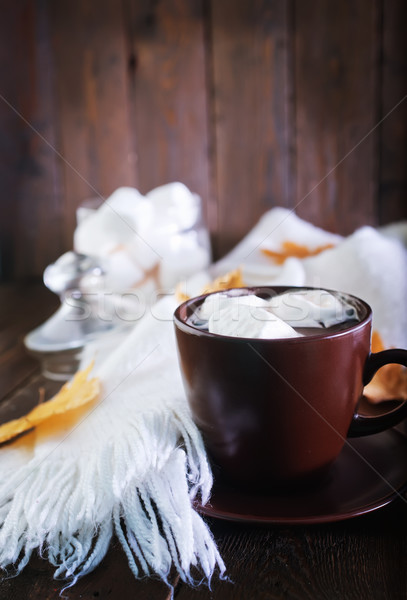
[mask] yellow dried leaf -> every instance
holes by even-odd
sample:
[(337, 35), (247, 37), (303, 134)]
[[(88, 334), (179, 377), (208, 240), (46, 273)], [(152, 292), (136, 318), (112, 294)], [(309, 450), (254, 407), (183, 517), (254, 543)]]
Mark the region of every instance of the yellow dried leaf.
[[(241, 269), (239, 268), (220, 276), (207, 285), (201, 290), (199, 295), (201, 295), (213, 292), (234, 288), (244, 287), (245, 285), (243, 281)], [(181, 303), (191, 298), (186, 294), (183, 288), (183, 284), (179, 283), (176, 287), (175, 293), (176, 299), (179, 303)]]
[(175, 291), (175, 295), (177, 302), (181, 303), (189, 299), (190, 297), (183, 290), (183, 285), (181, 282), (177, 284)]
[[(397, 364), (388, 364), (379, 369), (369, 384), (364, 389), (364, 394), (368, 400), (374, 403), (380, 402), (384, 400), (393, 400), (398, 399), (407, 400), (407, 369), (401, 365)], [(379, 333), (375, 330), (372, 335), (372, 352), (379, 352), (385, 349), (383, 342)]]
[(274, 260), (275, 263), (280, 265), (284, 263), (287, 258), (294, 257), (301, 259), (317, 255), (326, 250), (334, 247), (333, 243), (319, 246), (317, 248), (311, 249), (304, 245), (301, 245), (291, 241), (283, 241), (281, 251), (274, 251), (266, 248), (262, 248), (261, 251), (264, 255)]
[(234, 288), (244, 287), (241, 269), (239, 268), (220, 276), (202, 290), (202, 294), (224, 290)]
[(74, 377), (72, 381), (64, 385), (58, 393), (50, 400), (40, 404), (33, 409), (26, 415), (20, 418), (7, 422), (0, 426), (0, 443), (8, 441), (24, 432), (29, 430), (45, 422), (53, 417), (62, 416), (71, 411), (73, 411), (90, 403), (96, 399), (100, 392), (100, 382), (98, 378), (87, 379), (93, 365), (92, 363), (88, 368), (78, 372)]

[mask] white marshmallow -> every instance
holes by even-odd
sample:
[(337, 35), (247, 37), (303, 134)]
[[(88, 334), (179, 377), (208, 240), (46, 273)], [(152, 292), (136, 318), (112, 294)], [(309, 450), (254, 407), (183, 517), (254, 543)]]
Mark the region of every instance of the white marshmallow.
[(346, 321), (352, 319), (357, 319), (357, 311), (354, 307), (330, 293), (324, 290), (316, 289), (318, 290), (302, 290), (284, 293), (272, 298), (270, 302), (270, 308), (276, 316), (293, 326), (300, 327), (329, 327)]
[(215, 313), (210, 316), (208, 323), (209, 332), (221, 335), (243, 338), (273, 339), (284, 338), (300, 337), (300, 334), (282, 320), (263, 308), (240, 303), (230, 303), (230, 307), (225, 303), (217, 316)]
[(229, 291), (227, 294), (222, 292), (209, 295), (197, 311), (199, 320), (208, 321), (212, 315), (216, 320), (221, 310), (230, 308), (237, 314), (240, 306), (268, 308), (268, 302), (254, 294), (249, 294), (241, 295), (241, 293), (238, 289), (236, 295), (232, 295), (233, 291)]

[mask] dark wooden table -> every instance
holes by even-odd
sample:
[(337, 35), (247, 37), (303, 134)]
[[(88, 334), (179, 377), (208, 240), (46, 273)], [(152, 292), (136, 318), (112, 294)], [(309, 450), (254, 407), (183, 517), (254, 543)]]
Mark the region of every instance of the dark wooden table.
[[(194, 589), (180, 581), (174, 572), (175, 599), (262, 600), (283, 599), (336, 600), (385, 599), (394, 600), (407, 598), (407, 506), (401, 499), (371, 514), (338, 523), (302, 526), (271, 525), (265, 526), (227, 522), (207, 519), (227, 567), (231, 582), (224, 582), (214, 578), (211, 591), (204, 586)], [(45, 319), (58, 305), (57, 299), (39, 284), (27, 285), (3, 285), (0, 289), (0, 422), (10, 415), (15, 416), (38, 398), (39, 388), (44, 387), (48, 396), (56, 390), (56, 386), (42, 378), (35, 360), (27, 356), (22, 343), (23, 335)], [(168, 588), (161, 582), (153, 579), (135, 580), (128, 567), (126, 558), (117, 540), (113, 542), (101, 566), (63, 594), (66, 599), (80, 599), (163, 600), (171, 597)], [(39, 600), (58, 599), (63, 582), (53, 580), (53, 571), (47, 562), (35, 555), (19, 577), (0, 581), (0, 599), (15, 600)]]

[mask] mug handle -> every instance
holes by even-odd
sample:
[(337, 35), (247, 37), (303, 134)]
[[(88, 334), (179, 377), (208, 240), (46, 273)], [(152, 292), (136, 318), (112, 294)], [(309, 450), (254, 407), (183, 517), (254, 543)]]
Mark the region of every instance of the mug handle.
[[(369, 416), (360, 414), (356, 412), (353, 417), (348, 433), (348, 437), (358, 437), (378, 433), (399, 424), (403, 419), (407, 417), (407, 400), (400, 405), (390, 411), (378, 416)], [(400, 364), (407, 367), (407, 350), (399, 349), (392, 349), (370, 354), (365, 365), (363, 377), (363, 385), (367, 385), (371, 380), (378, 369), (387, 364), (393, 363)]]

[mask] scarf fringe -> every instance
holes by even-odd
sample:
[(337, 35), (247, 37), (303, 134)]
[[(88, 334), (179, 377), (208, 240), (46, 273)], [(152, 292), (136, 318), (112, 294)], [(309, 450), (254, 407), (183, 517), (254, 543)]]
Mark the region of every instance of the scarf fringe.
[(155, 411), (130, 416), (124, 431), (112, 440), (100, 440), (99, 447), (87, 452), (82, 448), (68, 456), (62, 443), (46, 456), (36, 455), (26, 464), (11, 472), (1, 465), (2, 482), (0, 486), (0, 567), (8, 576), (11, 567), (16, 575), (23, 570), (35, 549), (56, 568), (54, 577), (68, 580), (68, 587), (98, 566), (106, 554), (113, 535), (117, 536), (127, 557), (130, 567), (136, 578), (156, 574), (171, 588), (168, 578), (174, 564), (183, 582), (194, 585), (191, 569), (196, 567), (209, 586), (215, 570), (224, 579), (225, 566), (208, 527), (192, 506), (192, 501), (198, 496), (206, 503), (212, 484), (212, 478), (201, 438), (190, 418), (188, 411), (180, 403), (179, 410), (163, 412)]

